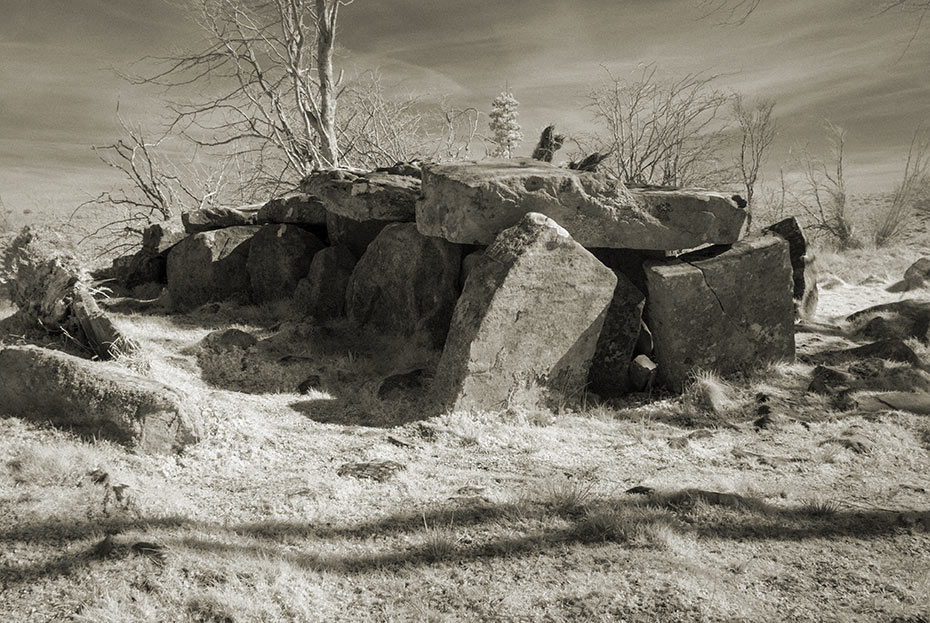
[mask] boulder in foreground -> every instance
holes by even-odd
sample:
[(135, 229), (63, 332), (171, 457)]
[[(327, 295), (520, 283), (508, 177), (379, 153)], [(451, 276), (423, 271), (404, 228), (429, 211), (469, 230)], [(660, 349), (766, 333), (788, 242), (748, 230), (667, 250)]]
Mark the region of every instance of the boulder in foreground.
[(60, 352), (32, 346), (12, 346), (0, 350), (0, 410), (13, 416), (51, 422), (55, 425), (72, 429), (83, 436), (109, 439), (146, 453), (163, 453), (176, 452), (199, 440), (200, 434), (187, 409), (185, 396), (167, 385), (128, 373), (115, 365), (89, 361)]
[(517, 225), (502, 232), (485, 253), (485, 259), (473, 267), (459, 299), (432, 388), (437, 401), (454, 409), (495, 410), (510, 406), (543, 407), (581, 400), (589, 369), (607, 309), (615, 291), (616, 275), (574, 240), (565, 229), (543, 214), (531, 213), (523, 216)]
[(542, 213), (556, 221), (583, 247), (670, 250), (692, 249), (707, 244), (729, 244), (739, 239), (747, 213), (725, 194), (696, 190), (631, 190), (603, 174), (580, 172), (529, 159), (489, 160), (426, 167), (423, 172), (422, 195), (416, 206), (416, 220), (421, 233), (465, 244), (490, 244), (501, 231), (514, 225), (528, 212)]
[(653, 334), (654, 354), (660, 381), (676, 391), (682, 390), (694, 369), (714, 370), (724, 375), (751, 368), (762, 362), (794, 358), (794, 325), (793, 280), (787, 242), (779, 236), (770, 234), (742, 241), (725, 250), (715, 248), (684, 255), (670, 261), (646, 261), (645, 267), (648, 290), (646, 308), (647, 323)]

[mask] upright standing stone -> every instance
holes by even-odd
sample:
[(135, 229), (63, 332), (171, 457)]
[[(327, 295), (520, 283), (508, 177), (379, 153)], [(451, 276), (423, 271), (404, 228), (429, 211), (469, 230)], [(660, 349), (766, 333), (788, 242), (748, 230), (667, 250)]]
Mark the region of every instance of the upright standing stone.
[(326, 246), (316, 236), (294, 225), (280, 224), (269, 224), (262, 227), (254, 236), (251, 243), (247, 265), (250, 280), (253, 302), (262, 303), (292, 297), (298, 283), (307, 273), (314, 255)]
[(581, 399), (595, 347), (617, 282), (614, 273), (571, 238), (567, 231), (545, 215), (531, 213), (524, 216), (517, 225), (502, 232), (485, 253), (485, 260), (474, 266), (458, 302), (434, 382), (434, 392), (439, 402), (456, 409), (499, 409), (508, 405), (547, 406)]
[(393, 223), (384, 228), (357, 263), (348, 284), (346, 296), (346, 309), (349, 319), (359, 324), (373, 326), (387, 333), (409, 336), (422, 336), (434, 347), (442, 346), (457, 297), (462, 248), (444, 240), (420, 235), (414, 223)]
[(189, 310), (208, 302), (234, 299), (248, 303), (251, 299), (251, 287), (247, 264), (251, 239), (259, 228), (254, 226), (242, 226), (197, 233), (174, 246), (168, 253), (167, 272), (168, 289), (176, 306), (182, 310)]
[(718, 247), (687, 254), (669, 261), (646, 261), (645, 268), (648, 291), (646, 307), (647, 323), (653, 334), (654, 354), (660, 380), (674, 390), (682, 390), (694, 369), (708, 369), (724, 374), (749, 369), (761, 362), (794, 358), (794, 327), (793, 282), (787, 242), (779, 236), (769, 234), (741, 241), (724, 250)]
[(346, 246), (339, 245), (323, 249), (314, 255), (307, 276), (298, 283), (294, 296), (296, 307), (307, 316), (311, 316), (318, 320), (327, 320), (343, 316), (345, 312), (346, 293), (349, 280), (357, 262)]
[(334, 246), (343, 245), (348, 248), (355, 257), (359, 258), (364, 254), (368, 247), (387, 225), (391, 223), (390, 221), (376, 220), (357, 221), (350, 218), (343, 217), (327, 210), (326, 223), (330, 244)]
[(784, 238), (788, 243), (793, 276), (793, 294), (798, 318), (810, 318), (814, 315), (819, 299), (819, 292), (816, 273), (813, 262), (813, 254), (809, 252), (808, 244), (798, 220), (794, 217), (789, 217), (770, 226), (766, 229)]
[(594, 392), (604, 397), (615, 397), (628, 393), (632, 388), (629, 382), (629, 370), (642, 326), (642, 315), (645, 303), (645, 296), (621, 271), (614, 271), (617, 278), (617, 283), (597, 344), (589, 375), (590, 387)]

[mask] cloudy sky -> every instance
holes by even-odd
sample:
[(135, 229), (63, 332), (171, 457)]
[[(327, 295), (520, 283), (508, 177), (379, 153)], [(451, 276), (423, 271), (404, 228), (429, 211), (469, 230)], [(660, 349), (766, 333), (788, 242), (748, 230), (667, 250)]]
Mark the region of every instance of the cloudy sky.
[[(700, 0), (356, 0), (342, 10), (338, 34), (343, 66), (350, 72), (378, 67), (389, 82), (407, 91), (430, 94), (488, 111), (490, 100), (508, 84), (520, 102), (521, 123), (529, 140), (520, 151), (531, 151), (531, 141), (548, 122), (574, 134), (591, 129), (583, 96), (611, 70), (615, 75), (634, 75), (643, 63), (653, 63), (668, 77), (697, 72), (718, 75), (718, 87), (776, 100), (780, 132), (770, 168), (776, 168), (792, 146), (822, 144), (821, 126), (826, 118), (848, 130), (847, 175), (854, 191), (891, 188), (902, 165), (913, 129), (930, 118), (930, 26), (915, 32), (916, 15), (899, 12), (879, 13), (880, 0), (767, 0), (740, 26), (724, 25), (709, 17)], [(197, 45), (198, 30), (177, 5), (157, 0), (4, 0), (0, 26), (0, 197), (8, 207), (35, 209), (65, 203), (76, 204), (115, 181), (112, 173), (98, 161), (89, 146), (105, 144), (117, 138), (116, 103), (129, 117), (144, 118), (157, 104), (156, 94), (138, 91), (114, 74), (142, 57)]]

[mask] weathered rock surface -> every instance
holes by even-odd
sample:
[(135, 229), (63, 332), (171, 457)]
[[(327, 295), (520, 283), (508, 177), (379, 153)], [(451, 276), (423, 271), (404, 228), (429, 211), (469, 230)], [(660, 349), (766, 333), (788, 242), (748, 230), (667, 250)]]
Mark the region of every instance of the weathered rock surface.
[(605, 397), (615, 397), (630, 392), (629, 370), (642, 325), (642, 315), (645, 303), (645, 296), (634, 284), (619, 271), (615, 271), (617, 282), (612, 300), (608, 308), (589, 373), (590, 388), (596, 393)]
[(217, 352), (228, 352), (234, 349), (246, 350), (258, 344), (258, 339), (250, 333), (239, 329), (231, 328), (223, 330), (217, 330), (210, 333), (203, 338), (200, 343), (200, 347)]
[(418, 178), (378, 171), (361, 175), (342, 170), (317, 172), (305, 179), (301, 186), (304, 192), (319, 197), (323, 202), (327, 210), (343, 217), (359, 221), (375, 220), (401, 222), (414, 221), (416, 200), (420, 193), (421, 182)]
[(925, 287), (930, 280), (930, 258), (924, 257), (914, 262), (905, 272), (904, 277), (904, 284), (908, 290)]
[(732, 243), (738, 239), (747, 214), (725, 194), (703, 191), (631, 190), (603, 175), (559, 168), (536, 160), (511, 159), (428, 166), (423, 171), (422, 198), (417, 202), (416, 220), (421, 233), (464, 244), (490, 244), (499, 232), (515, 224), (528, 212), (542, 213), (559, 223), (584, 247), (640, 249), (690, 249), (709, 243)]
[(334, 246), (343, 245), (347, 247), (357, 259), (362, 257), (370, 244), (391, 221), (376, 220), (358, 221), (327, 211), (326, 223), (330, 244)]
[(507, 405), (544, 406), (579, 400), (583, 393), (591, 361), (616, 284), (616, 275), (574, 240), (565, 229), (543, 214), (530, 213), (522, 217), (517, 225), (502, 232), (485, 253), (486, 260), (474, 267), (459, 299), (432, 388), (438, 401), (454, 409), (499, 409)]
[(373, 326), (387, 333), (408, 336), (422, 335), (432, 345), (441, 346), (446, 336), (458, 292), (458, 281), (461, 259), (461, 248), (444, 240), (420, 235), (414, 223), (394, 223), (385, 227), (356, 265), (348, 283), (346, 295), (346, 311), (349, 319), (359, 324)]
[(321, 200), (315, 196), (304, 193), (294, 193), (273, 199), (265, 204), (257, 213), (256, 220), (257, 224), (265, 224), (272, 223), (302, 225), (326, 225), (326, 210)]
[(460, 287), (464, 287), (464, 284), (472, 270), (478, 265), (485, 260), (484, 249), (480, 249), (464, 256), (462, 260), (460, 279)]
[(646, 321), (654, 336), (654, 359), (658, 365), (658, 378), (673, 390), (680, 391), (687, 382), (691, 372), (696, 369), (707, 369), (727, 374), (751, 367), (761, 362), (794, 358), (794, 326), (793, 281), (787, 242), (781, 237), (769, 234), (742, 241), (725, 250), (715, 248), (682, 256), (670, 261), (646, 261), (645, 266), (647, 288)]
[(328, 320), (345, 315), (345, 305), (348, 283), (356, 264), (356, 259), (346, 246), (338, 245), (320, 250), (313, 256), (307, 276), (299, 282), (294, 293), (295, 306), (305, 314), (319, 320)]
[(223, 207), (201, 209), (182, 214), (182, 221), (185, 231), (189, 234), (204, 232), (224, 228), (251, 225), (255, 224), (255, 214), (241, 210)]
[(0, 410), (10, 415), (37, 419), (72, 429), (85, 436), (109, 439), (148, 453), (165, 453), (178, 451), (199, 439), (199, 430), (185, 406), (187, 399), (182, 393), (161, 383), (131, 374), (112, 364), (93, 362), (62, 353), (33, 346), (12, 346), (0, 350)]
[(247, 268), (251, 286), (252, 300), (257, 304), (292, 297), (298, 283), (307, 274), (314, 255), (325, 247), (324, 243), (311, 233), (294, 225), (280, 224), (269, 224), (261, 227), (252, 239), (247, 262)]
[(765, 229), (782, 237), (788, 242), (790, 259), (793, 275), (793, 295), (798, 317), (808, 319), (815, 314), (819, 298), (819, 292), (816, 272), (813, 261), (813, 254), (809, 252), (808, 244), (799, 223), (795, 217), (789, 217), (770, 226)]
[(260, 227), (252, 226), (227, 228), (194, 234), (172, 248), (168, 254), (167, 273), (168, 288), (175, 306), (182, 310), (192, 309), (207, 302), (234, 299), (246, 302), (251, 301), (251, 287), (247, 263), (251, 240)]

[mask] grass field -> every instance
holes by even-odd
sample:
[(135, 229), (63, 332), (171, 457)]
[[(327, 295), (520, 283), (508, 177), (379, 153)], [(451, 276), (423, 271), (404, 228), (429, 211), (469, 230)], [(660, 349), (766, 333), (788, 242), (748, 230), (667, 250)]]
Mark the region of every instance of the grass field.
[[(825, 397), (805, 392), (813, 366), (800, 362), (774, 365), (729, 383), (707, 374), (682, 396), (658, 395), (558, 412), (433, 413), (419, 394), (387, 401), (377, 398), (378, 382), (387, 375), (435, 363), (435, 354), (366, 335), (343, 340), (339, 324), (323, 329), (289, 319), (287, 308), (237, 308), (219, 304), (186, 316), (116, 315), (120, 326), (143, 345), (143, 354), (121, 363), (186, 391), (206, 436), (179, 456), (140, 456), (102, 440), (86, 440), (23, 418), (0, 418), (0, 621), (176, 621), (210, 623), (265, 621), (887, 621), (914, 623), (930, 620), (930, 418), (916, 415), (835, 410)], [(820, 253), (822, 321), (899, 297), (884, 291), (920, 253), (906, 246), (890, 252)], [(256, 348), (219, 355), (199, 345), (210, 331), (234, 325), (263, 339)], [(801, 354), (823, 347), (817, 335), (798, 336)], [(300, 395), (295, 386), (310, 374), (320, 376), (314, 390)], [(930, 386), (930, 376), (915, 370), (916, 381)]]

